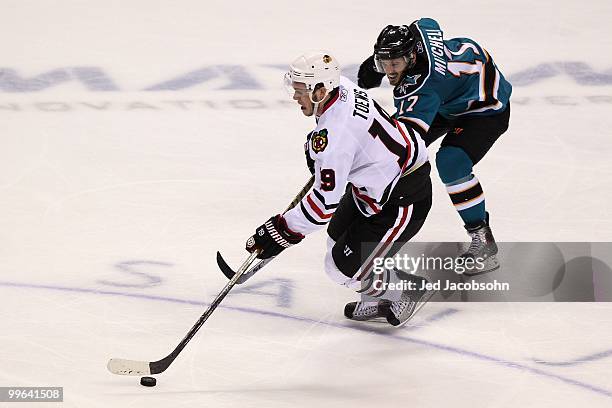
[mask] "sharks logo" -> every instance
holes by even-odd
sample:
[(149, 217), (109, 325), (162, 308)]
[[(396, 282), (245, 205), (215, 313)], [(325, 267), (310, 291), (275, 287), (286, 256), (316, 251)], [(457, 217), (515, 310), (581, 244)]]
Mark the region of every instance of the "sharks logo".
[(421, 76), (421, 74), (417, 74), (413, 76), (405, 76), (402, 82), (398, 87), (398, 91), (403, 94), (406, 94), (410, 92), (410, 87), (411, 87), (417, 84), (417, 82)]
[(418, 80), (421, 76), (421, 74), (416, 74), (418, 75), (410, 76), (406, 76), (404, 79), (403, 83), (407, 85), (416, 85)]

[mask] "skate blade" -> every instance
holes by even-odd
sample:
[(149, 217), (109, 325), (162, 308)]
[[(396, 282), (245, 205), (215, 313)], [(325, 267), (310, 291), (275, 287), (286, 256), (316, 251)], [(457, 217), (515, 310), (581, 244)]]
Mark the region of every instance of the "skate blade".
[(427, 290), (426, 292), (421, 298), (415, 307), (412, 313), (407, 319), (396, 326), (392, 326), (395, 328), (400, 328), (408, 323), (425, 305), (437, 292), (437, 290)]

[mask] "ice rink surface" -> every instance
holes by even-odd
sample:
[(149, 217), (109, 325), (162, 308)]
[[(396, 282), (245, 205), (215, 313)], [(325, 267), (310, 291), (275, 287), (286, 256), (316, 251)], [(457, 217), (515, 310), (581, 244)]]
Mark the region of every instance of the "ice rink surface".
[[(356, 295), (327, 279), (322, 266), (326, 235), (322, 230), (286, 252), (248, 283), (235, 289), (153, 389), (139, 386), (138, 378), (113, 376), (104, 367), (110, 357), (157, 360), (175, 346), (226, 282), (214, 262), (218, 249), (236, 266), (245, 258), (243, 243), (257, 225), (286, 206), (308, 177), (302, 150), (305, 135), (315, 124), (303, 116), (282, 89), (283, 67), (305, 50), (325, 48), (333, 52), (351, 75), (370, 50), (379, 31), (387, 24), (407, 24), (424, 15), (438, 19), (447, 37), (472, 37), (491, 52), (498, 66), (514, 85), (511, 126), (476, 169), (484, 187), (497, 241), (609, 241), (612, 231), (611, 209), (612, 50), (611, 3), (607, 1), (417, 2), (328, 1), (292, 2), (151, 1), (68, 1), (46, 2), (5, 0), (0, 18), (3, 34), (0, 100), (1, 145), (0, 152), (0, 386), (64, 386), (65, 402), (49, 406), (82, 407), (444, 407), (612, 407), (612, 305), (604, 303), (432, 303), (422, 310), (411, 325), (400, 330), (348, 322), (342, 316), (343, 305)], [(466, 240), (465, 232), (434, 171), (434, 205), (418, 241)], [(372, 92), (387, 107), (392, 103), (389, 87)]]

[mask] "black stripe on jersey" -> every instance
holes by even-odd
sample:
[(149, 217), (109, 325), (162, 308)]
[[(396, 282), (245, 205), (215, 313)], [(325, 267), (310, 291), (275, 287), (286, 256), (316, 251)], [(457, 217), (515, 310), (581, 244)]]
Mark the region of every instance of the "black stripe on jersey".
[(481, 185), (479, 183), (463, 191), (455, 193), (449, 193), (451, 200), (454, 205), (461, 204), (468, 201), (472, 200), (480, 196), (483, 192)]
[(413, 167), (417, 160), (419, 155), (419, 145), (413, 130), (409, 128), (408, 127), (409, 136), (411, 143), (412, 141), (412, 146), (414, 150), (414, 153), (412, 159), (408, 164), (406, 167), (405, 172), (411, 170), (412, 166)]
[(392, 127), (396, 127), (396, 125), (391, 117), (376, 101), (377, 100), (372, 100), (375, 108), (376, 108), (379, 113)]
[(484, 65), (484, 72), (481, 74), (484, 75), (484, 83), (485, 101), (476, 101), (470, 106), (469, 111), (478, 109), (486, 107), (491, 105), (495, 105), (498, 101), (494, 97), (493, 95), (496, 77), (496, 69), (492, 59), (489, 54), (485, 52), (487, 57), (487, 60)]
[(425, 136), (427, 132), (427, 131), (416, 123), (412, 121), (411, 121), (407, 118), (402, 117), (398, 117), (398, 119), (397, 120), (402, 122), (402, 123), (406, 125), (406, 127), (409, 131), (412, 130), (418, 132), (421, 137)]
[(338, 204), (333, 204), (327, 205), (325, 202), (325, 200), (322, 194), (315, 189), (312, 190), (314, 194), (319, 200), (326, 210), (329, 210), (334, 209), (338, 207)]
[(329, 93), (330, 98), (324, 103), (322, 110), (324, 111), (326, 110), (335, 102), (339, 95), (339, 87), (335, 88)]
[(325, 225), (328, 223), (324, 222), (320, 222), (315, 220), (309, 213), (302, 202), (300, 202), (300, 207), (305, 216), (307, 220), (313, 224), (318, 225)]

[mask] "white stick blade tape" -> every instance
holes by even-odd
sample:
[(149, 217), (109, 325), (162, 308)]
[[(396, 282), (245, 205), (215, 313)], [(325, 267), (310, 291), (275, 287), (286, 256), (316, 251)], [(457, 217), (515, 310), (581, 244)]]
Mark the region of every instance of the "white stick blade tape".
[(120, 359), (113, 358), (108, 361), (107, 367), (110, 372), (114, 374), (123, 375), (135, 376), (150, 375), (150, 368), (148, 362)]

